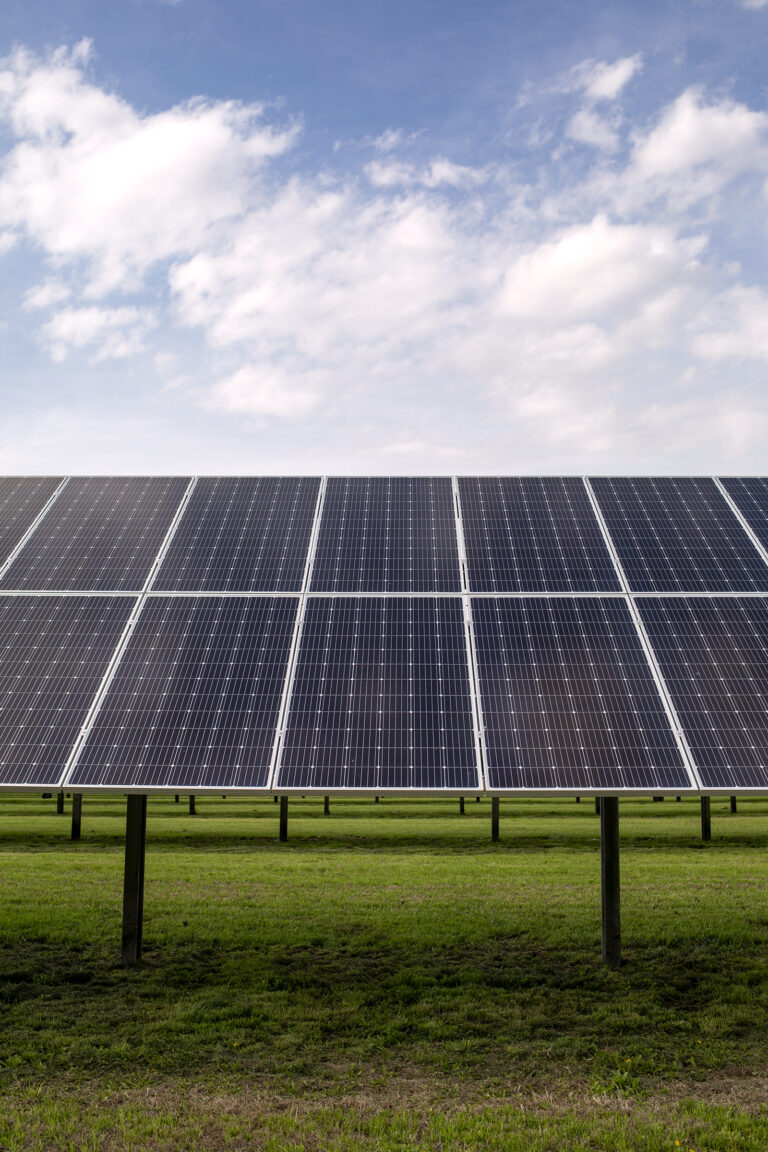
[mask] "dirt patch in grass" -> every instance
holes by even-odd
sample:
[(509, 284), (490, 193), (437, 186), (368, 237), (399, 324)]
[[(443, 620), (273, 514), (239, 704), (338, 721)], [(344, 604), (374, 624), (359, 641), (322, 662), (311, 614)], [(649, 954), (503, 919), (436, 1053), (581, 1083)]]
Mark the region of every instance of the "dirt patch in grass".
[[(108, 1091), (100, 1081), (64, 1088), (59, 1096), (77, 1103), (78, 1107), (111, 1110), (137, 1105), (147, 1110), (170, 1113), (191, 1112), (207, 1118), (230, 1116), (255, 1121), (267, 1115), (290, 1114), (303, 1117), (334, 1106), (364, 1116), (399, 1110), (420, 1113), (438, 1109), (444, 1114), (510, 1107), (541, 1116), (574, 1112), (584, 1115), (612, 1112), (650, 1117), (664, 1114), (678, 1104), (694, 1100), (705, 1105), (730, 1108), (757, 1116), (768, 1107), (768, 1075), (736, 1072), (710, 1074), (700, 1078), (681, 1079), (630, 1092), (599, 1092), (587, 1081), (571, 1081), (558, 1088), (539, 1089), (527, 1083), (490, 1092), (487, 1082), (465, 1080), (459, 1085), (450, 1080), (421, 1077), (402, 1070), (395, 1072), (383, 1070), (361, 1077), (360, 1086), (353, 1089), (336, 1084), (296, 1086), (295, 1093), (277, 1092), (266, 1081), (254, 1080), (212, 1088), (208, 1083), (172, 1080)], [(12, 1090), (5, 1099), (9, 1103), (26, 1095), (20, 1088), (18, 1098)]]

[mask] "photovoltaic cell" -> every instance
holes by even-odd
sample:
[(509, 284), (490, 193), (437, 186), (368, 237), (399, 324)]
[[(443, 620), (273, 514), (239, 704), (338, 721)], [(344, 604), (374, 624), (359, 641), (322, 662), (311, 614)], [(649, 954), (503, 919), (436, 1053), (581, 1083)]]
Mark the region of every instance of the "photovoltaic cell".
[(338, 790), (477, 789), (479, 785), (462, 606), (460, 598), (317, 598), (307, 600), (306, 610), (277, 788)]
[(123, 786), (155, 788), (265, 789), (299, 598), (148, 597), (71, 778), (71, 786)]
[(130, 597), (44, 597), (16, 596), (0, 598), (0, 785), (30, 785), (56, 787), (134, 603)]
[(617, 598), (504, 599), (484, 598), (471, 600), (486, 747), (486, 773), (489, 790), (683, 790), (692, 787), (625, 600)]
[(730, 791), (768, 789), (768, 600), (761, 598), (652, 598), (637, 603), (705, 789), (726, 789)]
[(375, 478), (351, 477), (328, 479), (313, 568), (311, 590), (320, 592), (459, 592), (461, 587), (452, 486), (449, 478)]
[(711, 478), (614, 478), (600, 477), (591, 481), (608, 529), (632, 591), (639, 592), (727, 592), (768, 591), (768, 569)]
[(0, 566), (4, 563), (62, 481), (62, 477), (1, 477), (0, 482)]
[(768, 478), (723, 478), (721, 482), (763, 547), (768, 548)]
[(621, 591), (614, 566), (583, 482), (579, 477), (463, 477), (458, 480), (470, 590), (477, 592), (601, 592)]
[(301, 590), (320, 482), (318, 478), (272, 477), (250, 478), (210, 477), (199, 479), (164, 560), (154, 587), (159, 590), (179, 592), (288, 592)]
[(4, 589), (74, 591), (132, 591), (141, 589), (187, 487), (189, 480), (182, 478), (120, 477), (72, 477), (7, 572), (0, 585)]

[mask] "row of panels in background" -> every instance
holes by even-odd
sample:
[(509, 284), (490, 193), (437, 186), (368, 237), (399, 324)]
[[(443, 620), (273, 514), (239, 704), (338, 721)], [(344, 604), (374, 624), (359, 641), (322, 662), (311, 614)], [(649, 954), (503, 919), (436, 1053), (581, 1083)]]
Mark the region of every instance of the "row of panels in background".
[[(37, 478), (0, 478), (0, 591), (139, 593), (151, 577), (154, 590), (175, 593), (338, 593), (445, 594), (688, 593), (768, 593), (768, 487), (766, 479), (515, 477), (407, 478), (219, 477)], [(158, 564), (156, 559), (170, 531), (173, 537)]]
[(627, 597), (359, 596), (171, 596), (13, 594), (0, 597), (0, 786), (135, 791), (355, 792), (585, 794), (717, 792), (768, 793), (768, 596)]

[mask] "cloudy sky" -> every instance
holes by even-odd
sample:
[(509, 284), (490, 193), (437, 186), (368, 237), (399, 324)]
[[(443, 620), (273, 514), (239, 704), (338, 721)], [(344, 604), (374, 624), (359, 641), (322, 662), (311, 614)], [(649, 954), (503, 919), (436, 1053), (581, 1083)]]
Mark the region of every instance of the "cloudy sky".
[(768, 473), (768, 0), (619, 0), (608, 5), (567, 0), (198, 0), (5, 0), (0, 11), (0, 472), (749, 472)]

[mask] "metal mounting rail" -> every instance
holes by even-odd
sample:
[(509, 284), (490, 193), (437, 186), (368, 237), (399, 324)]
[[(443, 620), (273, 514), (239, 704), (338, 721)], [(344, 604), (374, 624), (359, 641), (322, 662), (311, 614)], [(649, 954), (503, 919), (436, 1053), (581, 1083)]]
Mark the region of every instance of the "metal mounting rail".
[(59, 787), (66, 787), (76, 766), (134, 630), (139, 617), (148, 598), (148, 594), (158, 574), (160, 566), (168, 550), (197, 482), (197, 477), (193, 477), (190, 481), (168, 529), (158, 552), (119, 639), (108, 666), (101, 681), (63, 771)]
[(736, 518), (765, 563), (768, 565), (768, 553), (757, 537), (754, 531), (749, 524), (743, 514), (718, 477), (713, 477), (713, 481), (716, 486)]
[(477, 663), (469, 584), (469, 579), (458, 478), (454, 475), (451, 480), (454, 500), (455, 524), (458, 548), (466, 647), (467, 653), (469, 683), (475, 738), (478, 779), (480, 789), (484, 791), (486, 787), (486, 757), (482, 708), (479, 689), (479, 677)]

